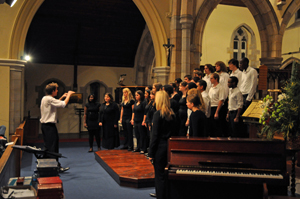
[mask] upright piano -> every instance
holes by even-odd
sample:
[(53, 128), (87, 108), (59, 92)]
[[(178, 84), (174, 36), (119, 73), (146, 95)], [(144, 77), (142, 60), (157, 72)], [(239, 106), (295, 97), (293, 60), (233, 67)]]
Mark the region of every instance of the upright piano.
[(287, 195), (287, 187), (289, 184), (289, 176), (286, 169), (286, 149), (285, 142), (281, 140), (275, 140), (271, 141), (259, 139), (237, 138), (196, 138), (170, 137), (168, 147), (168, 164), (165, 170), (167, 177), (168, 198), (174, 199), (209, 198), (236, 198), (243, 199), (248, 198), (254, 199), (261, 198), (269, 192), (269, 195)]

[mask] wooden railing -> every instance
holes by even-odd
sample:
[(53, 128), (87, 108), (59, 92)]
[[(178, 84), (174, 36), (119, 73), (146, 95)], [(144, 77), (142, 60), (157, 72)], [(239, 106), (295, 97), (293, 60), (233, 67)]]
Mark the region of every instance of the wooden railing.
[(14, 177), (18, 177), (20, 176), (21, 162), (21, 158), (22, 152), (19, 150), (13, 148), (14, 145), (23, 145), (23, 141), (24, 129), (26, 122), (25, 120), (24, 122), (20, 124), (15, 133), (11, 138), (11, 142), (14, 144), (7, 146), (1, 158), (0, 159), (0, 187), (7, 185), (9, 178)]

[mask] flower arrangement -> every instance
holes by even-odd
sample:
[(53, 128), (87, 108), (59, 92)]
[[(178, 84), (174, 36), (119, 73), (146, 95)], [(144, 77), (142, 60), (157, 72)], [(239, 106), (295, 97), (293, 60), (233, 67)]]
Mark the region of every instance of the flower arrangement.
[(261, 135), (266, 135), (268, 139), (272, 139), (275, 133), (283, 133), (284, 138), (298, 137), (300, 130), (300, 116), (299, 118), (300, 110), (300, 80), (298, 76), (298, 70), (299, 64), (294, 61), (292, 70), (291, 79), (288, 80), (283, 88), (283, 93), (278, 96), (278, 100), (276, 103), (271, 96), (267, 95), (263, 100), (262, 108), (264, 109), (260, 121), (263, 127), (261, 131)]

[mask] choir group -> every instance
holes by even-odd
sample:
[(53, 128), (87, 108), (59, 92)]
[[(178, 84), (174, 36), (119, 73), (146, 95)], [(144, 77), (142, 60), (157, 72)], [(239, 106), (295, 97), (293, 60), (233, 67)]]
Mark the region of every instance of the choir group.
[[(172, 136), (203, 137), (248, 137), (247, 129), (243, 123), (241, 116), (249, 105), (256, 91), (258, 74), (256, 70), (249, 66), (249, 61), (246, 57), (239, 61), (232, 58), (228, 63), (230, 72), (228, 74), (226, 64), (221, 61), (216, 62), (214, 66), (207, 64), (204, 67), (204, 73), (198, 68), (194, 69), (193, 75), (186, 75), (183, 81), (179, 78), (175, 78), (175, 82), (165, 85), (158, 83), (146, 87), (144, 92), (137, 90), (133, 95), (128, 87), (123, 89), (122, 103), (120, 107), (114, 102), (111, 94), (106, 92), (103, 105), (95, 103), (95, 96), (90, 95), (87, 103), (85, 107), (84, 122), (84, 126), (88, 128), (90, 135), (90, 148), (89, 152), (93, 151), (93, 139), (95, 135), (98, 146), (98, 150), (100, 150), (100, 137), (97, 128), (102, 127), (102, 146), (108, 149), (112, 149), (120, 145), (119, 138), (119, 134), (117, 129), (118, 121), (122, 124), (124, 137), (124, 149), (146, 155), (153, 162), (155, 171), (155, 181), (157, 198), (165, 198), (164, 175), (164, 168), (167, 164), (167, 140)], [(136, 139), (136, 146), (134, 149), (133, 128)]]

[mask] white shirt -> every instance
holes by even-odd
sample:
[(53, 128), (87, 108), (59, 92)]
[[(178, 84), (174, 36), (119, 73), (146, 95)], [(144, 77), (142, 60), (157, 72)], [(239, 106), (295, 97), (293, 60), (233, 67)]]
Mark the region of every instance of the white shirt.
[(229, 89), (228, 84), (229, 74), (225, 72), (221, 72), (223, 73), (219, 73), (219, 85), (220, 83), (223, 87), (225, 92), (225, 99), (227, 98), (229, 93)]
[(258, 75), (257, 71), (253, 68), (249, 66), (246, 71), (242, 71), (242, 79), (241, 84), (239, 88), (243, 95), (248, 94), (247, 101), (251, 101), (256, 91), (258, 80)]
[(205, 91), (204, 90), (201, 94), (205, 105), (205, 114), (207, 118), (209, 118), (211, 114), (211, 101), (209, 96), (207, 92)]
[(219, 103), (219, 101), (224, 100), (226, 99), (225, 94), (225, 89), (220, 84), (220, 82), (216, 87), (212, 86), (209, 92), (209, 96), (211, 100), (211, 107), (217, 107)]
[(238, 69), (236, 70), (230, 74), (230, 78), (232, 76), (234, 76), (238, 78), (238, 82), (237, 86), (240, 90), (240, 87), (242, 79), (242, 71), (241, 71)]
[(40, 109), (41, 109), (41, 117), (40, 122), (43, 123), (57, 123), (57, 111), (56, 109), (60, 107), (63, 108), (66, 106), (65, 102), (60, 100), (56, 99), (50, 95), (47, 95), (42, 98)]
[(229, 95), (228, 106), (228, 110), (231, 111), (238, 110), (239, 108), (243, 108), (243, 96), (239, 89), (239, 88), (235, 87), (237, 88), (232, 89), (231, 87), (229, 90)]
[(209, 75), (207, 74), (201, 79), (205, 81), (206, 81), (207, 85), (206, 90), (207, 92), (207, 94), (212, 86), (210, 79), (210, 76), (211, 72)]

